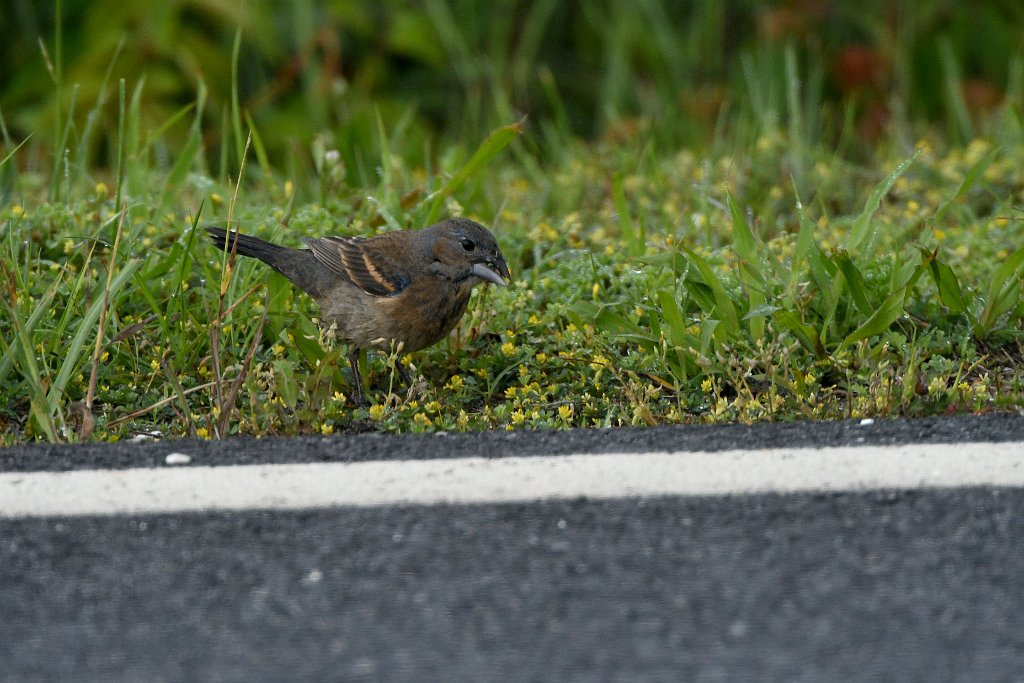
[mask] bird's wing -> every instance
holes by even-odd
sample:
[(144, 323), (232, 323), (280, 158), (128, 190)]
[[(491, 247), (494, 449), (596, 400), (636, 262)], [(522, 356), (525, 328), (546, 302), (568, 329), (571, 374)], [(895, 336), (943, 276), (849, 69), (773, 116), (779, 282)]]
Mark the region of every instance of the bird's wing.
[(358, 238), (332, 237), (309, 238), (305, 240), (318, 261), (333, 271), (346, 278), (366, 293), (375, 296), (393, 296), (404, 290), (411, 283), (411, 277), (406, 267), (373, 240)]

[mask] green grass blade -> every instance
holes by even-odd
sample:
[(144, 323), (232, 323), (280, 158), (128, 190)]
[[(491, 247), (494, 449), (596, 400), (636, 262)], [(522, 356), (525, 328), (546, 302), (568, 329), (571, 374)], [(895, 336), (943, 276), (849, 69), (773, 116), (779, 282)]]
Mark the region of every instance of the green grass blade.
[(142, 118), (141, 111), (145, 80), (145, 75), (141, 76), (133, 89), (129, 104), (126, 123), (127, 158), (133, 161), (139, 161), (138, 157), (142, 140), (141, 132), (142, 128)]
[(873, 241), (876, 229), (872, 222), (872, 217), (879, 207), (884, 196), (889, 192), (896, 181), (917, 159), (919, 152), (915, 152), (912, 156), (904, 160), (876, 186), (870, 195), (862, 211), (853, 222), (847, 242), (847, 250), (856, 253), (861, 246), (869, 247)]
[(823, 309), (823, 317), (828, 318), (832, 317), (835, 313), (839, 303), (839, 291), (835, 285), (843, 285), (845, 280), (834, 277), (839, 271), (837, 265), (823, 253), (817, 245), (812, 245), (807, 257), (810, 275), (814, 293), (822, 300)]
[(264, 175), (268, 177), (272, 176), (272, 170), (267, 152), (261, 137), (249, 112), (245, 111), (245, 119), (251, 135), (252, 145), (257, 158), (258, 163)]
[(173, 195), (182, 184), (190, 171), (202, 145), (202, 118), (206, 95), (206, 85), (200, 80), (196, 104), (196, 113), (186, 142), (179, 154), (164, 184), (161, 202), (165, 207), (173, 199)]
[[(37, 325), (44, 315), (52, 315), (51, 303), (59, 287), (59, 281), (55, 280), (40, 299), (24, 324), (26, 335), (30, 338)], [(11, 345), (7, 347), (4, 354), (0, 359), (0, 386), (3, 385), (13, 365), (15, 354), (22, 352), (20, 346), (20, 338), (16, 336)], [(9, 313), (13, 316), (17, 312), (8, 304)]]
[(721, 281), (704, 259), (690, 249), (684, 248), (683, 250), (699, 272), (704, 282), (711, 290), (715, 305), (714, 313), (722, 322), (728, 335), (734, 337), (739, 335), (741, 331), (740, 320), (735, 305), (730, 298)]
[(238, 67), (241, 39), (241, 27), (238, 27), (235, 33), (231, 57), (231, 90), (230, 109), (233, 135), (235, 143), (236, 167), (242, 167), (244, 163), (243, 156), (245, 145), (245, 137), (242, 126), (240, 110), (238, 79)]
[(731, 193), (727, 193), (726, 198), (732, 221), (732, 229), (733, 247), (739, 256), (749, 264), (753, 265), (757, 264), (757, 243), (742, 209), (735, 201)]
[[(393, 165), (391, 145), (380, 110), (375, 107), (377, 129), (380, 148), (380, 180), (377, 191), (383, 199), (379, 200), (381, 212), (390, 217), (393, 209), (396, 205), (393, 178)], [(390, 222), (397, 222), (392, 217)]]
[(0, 169), (3, 169), (7, 164), (26, 143), (32, 138), (32, 134), (29, 134), (16, 146), (12, 149), (10, 153), (5, 156), (0, 162)]
[(937, 223), (954, 204), (971, 189), (976, 182), (991, 165), (1001, 151), (1002, 148), (996, 147), (992, 149), (973, 165), (967, 172), (954, 193), (952, 197), (943, 202), (936, 211), (932, 221)]
[(11, 322), (19, 345), (17, 349), (8, 347), (5, 355), (10, 355), (20, 367), (22, 375), (28, 384), (30, 391), (30, 410), (40, 428), (51, 443), (55, 443), (59, 441), (53, 417), (53, 411), (48, 401), (42, 378), (35, 356), (35, 350), (28, 333), (15, 307), (7, 305)]
[(632, 217), (629, 205), (625, 195), (621, 174), (616, 173), (613, 177), (612, 185), (613, 195), (621, 235), (627, 248), (627, 253), (632, 256), (641, 256), (645, 250), (644, 238), (639, 235)]
[(990, 283), (986, 298), (986, 303), (979, 317), (976, 334), (983, 338), (993, 331), (995, 324), (1001, 316), (1010, 311), (1017, 302), (1019, 291), (1018, 277), (1017, 272), (1024, 263), (1024, 246), (1012, 254), (997, 270)]
[(51, 177), (50, 190), (51, 201), (58, 203), (61, 199), (61, 171), (67, 171), (68, 160), (66, 158), (68, 140), (74, 127), (74, 117), (79, 87), (76, 83), (72, 88), (65, 125), (60, 135), (58, 147), (54, 150), (55, 156)]
[(436, 222), (440, 216), (446, 198), (455, 192), (470, 178), (485, 167), (515, 139), (523, 132), (523, 122), (518, 122), (497, 129), (488, 136), (468, 161), (438, 190), (431, 194), (432, 202), (427, 220), (428, 224)]
[(929, 266), (929, 271), (936, 286), (941, 303), (949, 309), (954, 314), (970, 313), (964, 300), (960, 284), (951, 267), (935, 258), (935, 253), (922, 250), (922, 260)]
[(935, 262), (932, 267), (941, 302), (954, 313), (962, 313), (969, 312), (964, 301), (961, 288), (952, 268), (945, 263)]
[(801, 105), (800, 90), (800, 80), (795, 47), (790, 42), (786, 47), (784, 56), (786, 93), (789, 135), (791, 147), (791, 157), (793, 161), (793, 175), (795, 184), (801, 187), (805, 176), (806, 154), (806, 134), (803, 122), (803, 109)]
[(118, 137), (116, 179), (115, 206), (122, 207), (122, 201), (124, 181), (126, 170), (126, 154), (127, 150), (126, 139), (126, 93), (125, 80), (120, 78), (118, 94), (119, 98), (118, 121)]
[(851, 294), (858, 309), (863, 315), (870, 316), (874, 310), (867, 298), (866, 289), (862, 275), (853, 263), (848, 254), (842, 250), (838, 250), (833, 256), (833, 260), (846, 280), (847, 289)]
[(668, 331), (668, 338), (674, 347), (684, 348), (687, 344), (686, 321), (675, 295), (674, 291), (666, 288), (658, 291), (657, 295), (660, 312)]
[[(70, 378), (78, 367), (87, 338), (95, 332), (98, 319), (104, 303), (103, 296), (97, 297), (79, 322), (75, 334), (66, 347), (62, 364), (48, 394), (48, 403), (53, 414)], [(117, 294), (123, 286), (133, 275), (142, 262), (139, 258), (127, 262), (112, 280), (110, 288), (110, 307), (114, 306)]]
[(803, 204), (797, 194), (796, 201), (797, 212), (799, 219), (799, 230), (796, 244), (791, 264), (789, 287), (794, 290), (801, 277), (803, 264), (807, 261), (809, 251), (813, 243), (815, 225), (806, 215)]
[(153, 146), (165, 135), (167, 131), (175, 125), (197, 106), (197, 102), (190, 102), (176, 111), (162, 124), (152, 131), (147, 132), (145, 143), (140, 152), (140, 156), (148, 154)]
[(841, 346), (846, 347), (860, 340), (880, 334), (885, 331), (903, 314), (905, 302), (905, 291), (892, 292), (866, 321), (844, 339)]
[(820, 335), (815, 328), (803, 322), (795, 311), (779, 310), (774, 313), (773, 318), (776, 323), (791, 333), (801, 345), (820, 359), (827, 357), (827, 352), (822, 343)]

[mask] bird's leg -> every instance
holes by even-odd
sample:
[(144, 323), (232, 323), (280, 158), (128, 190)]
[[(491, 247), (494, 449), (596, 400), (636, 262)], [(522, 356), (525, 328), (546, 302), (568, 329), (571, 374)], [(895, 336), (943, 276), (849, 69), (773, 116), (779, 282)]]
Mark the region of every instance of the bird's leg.
[(364, 406), (368, 404), (363, 392), (363, 385), (358, 365), (360, 352), (358, 348), (350, 344), (347, 355), (352, 371), (355, 390), (355, 394), (353, 399), (356, 406)]
[(407, 388), (412, 386), (412, 379), (408, 371), (401, 362), (401, 357), (395, 357), (394, 362), (394, 367), (401, 377)]

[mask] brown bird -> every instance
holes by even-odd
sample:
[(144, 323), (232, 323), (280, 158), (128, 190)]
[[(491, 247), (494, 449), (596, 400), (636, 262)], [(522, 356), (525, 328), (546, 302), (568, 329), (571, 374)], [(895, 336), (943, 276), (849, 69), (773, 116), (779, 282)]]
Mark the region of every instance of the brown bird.
[[(336, 324), (337, 334), (348, 343), (348, 357), (355, 379), (355, 402), (365, 404), (357, 361), (360, 349), (399, 350), (404, 353), (420, 350), (445, 338), (464, 315), (473, 287), (486, 281), (504, 287), (510, 271), (492, 233), (476, 222), (463, 218), (450, 218), (420, 230), (393, 231), (369, 238), (349, 237), (304, 238), (309, 249), (295, 249), (273, 244), (257, 238), (215, 227), (205, 228), (216, 246), (264, 261), (317, 301), (323, 321)], [(399, 363), (398, 367), (408, 383), (408, 378)]]

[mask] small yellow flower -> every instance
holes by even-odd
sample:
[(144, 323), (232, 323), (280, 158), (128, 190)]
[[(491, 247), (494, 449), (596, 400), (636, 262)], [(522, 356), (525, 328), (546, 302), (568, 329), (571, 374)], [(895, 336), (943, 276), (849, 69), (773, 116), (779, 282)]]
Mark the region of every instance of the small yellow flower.
[(210, 198), (213, 203), (217, 205), (222, 205), (224, 200), (223, 200), (222, 196), (217, 193), (211, 193)]
[(501, 353), (509, 358), (515, 354), (516, 349), (515, 345), (511, 342), (504, 342), (500, 348)]
[(558, 415), (560, 419), (564, 421), (568, 421), (572, 417), (574, 410), (572, 405), (563, 405), (558, 407)]
[(105, 197), (108, 193), (108, 187), (105, 183), (100, 182), (95, 185), (94, 189), (95, 193), (98, 197)]
[(425, 427), (431, 426), (433, 424), (431, 419), (423, 413), (417, 413), (414, 417), (414, 422), (421, 425)]
[(531, 314), (528, 319), (528, 324), (534, 325), (540, 323), (539, 319), (536, 315), (532, 314)]
[(74, 240), (69, 238), (64, 240), (63, 246), (63, 250), (65, 254), (69, 254), (73, 251), (74, 247)]
[(291, 180), (287, 180), (284, 185), (284, 192), (287, 197), (291, 197), (294, 192), (294, 185)]
[(535, 358), (538, 364), (543, 365), (547, 360), (548, 356), (544, 352), (540, 352), (535, 355)]
[(504, 395), (506, 399), (513, 400), (515, 399), (517, 391), (516, 387), (510, 386), (505, 390)]
[(514, 410), (511, 415), (511, 420), (513, 424), (518, 425), (522, 424), (525, 421), (526, 417), (525, 413), (520, 409)]
[(196, 430), (196, 436), (201, 439), (209, 439), (209, 433), (208, 429), (204, 427), (201, 427)]
[(333, 425), (325, 423), (320, 426), (320, 431), (324, 436), (329, 435), (333, 433), (334, 429)]
[(457, 374), (451, 377), (448, 382), (446, 387), (452, 390), (458, 391), (462, 388), (464, 383), (462, 377)]
[(711, 378), (708, 378), (701, 382), (701, 389), (707, 393), (712, 391), (713, 387), (713, 382)]
[(386, 410), (385, 406), (379, 404), (375, 404), (369, 408), (369, 415), (371, 419), (378, 421), (384, 417)]
[(285, 350), (283, 344), (277, 344), (272, 347), (272, 352), (277, 356), (282, 356)]
[(150, 364), (151, 368), (153, 371), (157, 371), (160, 367), (159, 363), (156, 359), (152, 359)]
[(15, 204), (11, 208), (11, 212), (14, 217), (17, 218), (23, 217), (26, 213), (24, 208), (20, 205)]
[(716, 416), (719, 416), (723, 414), (728, 411), (730, 405), (728, 399), (724, 398), (719, 398), (716, 402), (713, 408), (713, 411)]

